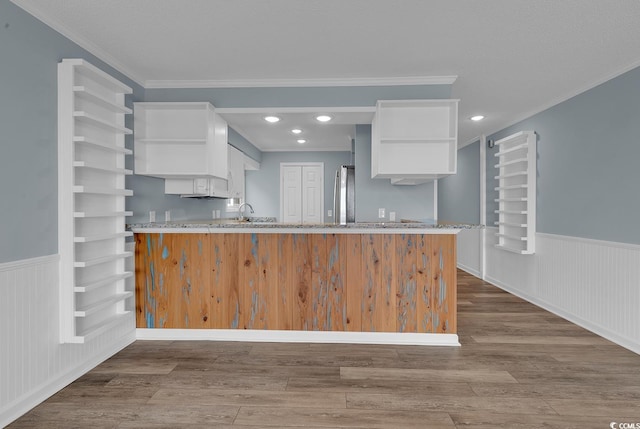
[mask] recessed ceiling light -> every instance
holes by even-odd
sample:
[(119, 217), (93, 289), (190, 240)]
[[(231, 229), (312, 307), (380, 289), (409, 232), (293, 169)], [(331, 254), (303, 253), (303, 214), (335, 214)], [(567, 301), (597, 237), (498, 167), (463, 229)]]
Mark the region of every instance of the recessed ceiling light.
[(276, 116), (266, 116), (265, 115), (264, 120), (271, 123), (275, 123), (280, 121), (280, 118)]
[(302, 144), (303, 144), (307, 142), (305, 139), (299, 139), (298, 138), (297, 143)]
[(294, 134), (298, 134), (302, 133), (302, 130), (297, 128), (293, 129), (290, 131)]
[(484, 116), (482, 115), (476, 115), (469, 118), (473, 121), (480, 121), (484, 119)]
[(332, 119), (331, 116), (325, 115), (318, 115), (320, 116), (316, 116), (316, 120), (320, 122), (327, 122), (331, 120)]

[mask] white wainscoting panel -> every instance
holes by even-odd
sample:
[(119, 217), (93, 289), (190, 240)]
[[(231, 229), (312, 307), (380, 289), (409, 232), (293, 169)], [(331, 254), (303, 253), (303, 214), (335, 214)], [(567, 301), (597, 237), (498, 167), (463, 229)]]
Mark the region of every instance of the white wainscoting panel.
[(640, 352), (640, 246), (626, 244), (540, 233), (536, 234), (536, 255), (520, 255), (495, 248), (496, 237), (488, 231), (486, 246), (486, 280), (498, 286), (639, 354)]
[(481, 240), (483, 229), (479, 228), (475, 228), (471, 229), (462, 229), (457, 235), (457, 267), (477, 277), (481, 277)]
[(0, 264), (0, 428), (5, 426), (77, 378), (134, 341), (135, 337), (135, 324), (134, 313), (112, 329), (85, 344), (59, 344), (58, 272), (59, 268), (58, 254), (30, 259)]

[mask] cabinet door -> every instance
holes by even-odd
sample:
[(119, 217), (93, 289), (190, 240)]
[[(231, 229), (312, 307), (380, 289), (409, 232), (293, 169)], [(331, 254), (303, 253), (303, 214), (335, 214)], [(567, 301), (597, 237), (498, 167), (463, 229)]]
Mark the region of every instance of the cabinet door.
[(322, 198), (323, 174), (322, 167), (316, 166), (302, 166), (302, 223), (322, 223)]
[(289, 223), (302, 223), (302, 170), (300, 166), (281, 166), (282, 181), (283, 215), (282, 222)]
[(244, 156), (242, 152), (229, 145), (228, 149), (229, 153), (229, 171), (228, 175), (229, 191), (229, 198), (244, 198), (245, 179)]

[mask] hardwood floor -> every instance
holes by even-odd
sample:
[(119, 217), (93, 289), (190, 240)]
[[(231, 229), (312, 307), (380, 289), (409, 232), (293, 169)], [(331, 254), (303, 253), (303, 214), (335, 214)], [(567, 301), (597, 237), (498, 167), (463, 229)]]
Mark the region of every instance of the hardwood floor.
[(308, 344), (138, 341), (47, 400), (8, 427), (13, 428), (298, 428), (563, 428), (609, 428), (610, 422), (640, 422), (640, 356), (463, 272), (458, 273), (458, 297), (460, 348), (401, 346)]

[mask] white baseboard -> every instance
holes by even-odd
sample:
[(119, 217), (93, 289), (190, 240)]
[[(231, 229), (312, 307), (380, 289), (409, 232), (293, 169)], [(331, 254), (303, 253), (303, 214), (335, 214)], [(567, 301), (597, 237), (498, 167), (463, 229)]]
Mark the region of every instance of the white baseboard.
[(480, 271), (474, 268), (458, 262), (457, 267), (462, 270), (476, 277), (480, 278), (482, 276), (481, 275)]
[(300, 331), (270, 330), (202, 329), (155, 329), (137, 328), (136, 333), (137, 340), (197, 340), (220, 341), (271, 342), (310, 343), (341, 343), (364, 344), (413, 345), (438, 346), (460, 346), (457, 334), (407, 333), (356, 332)]

